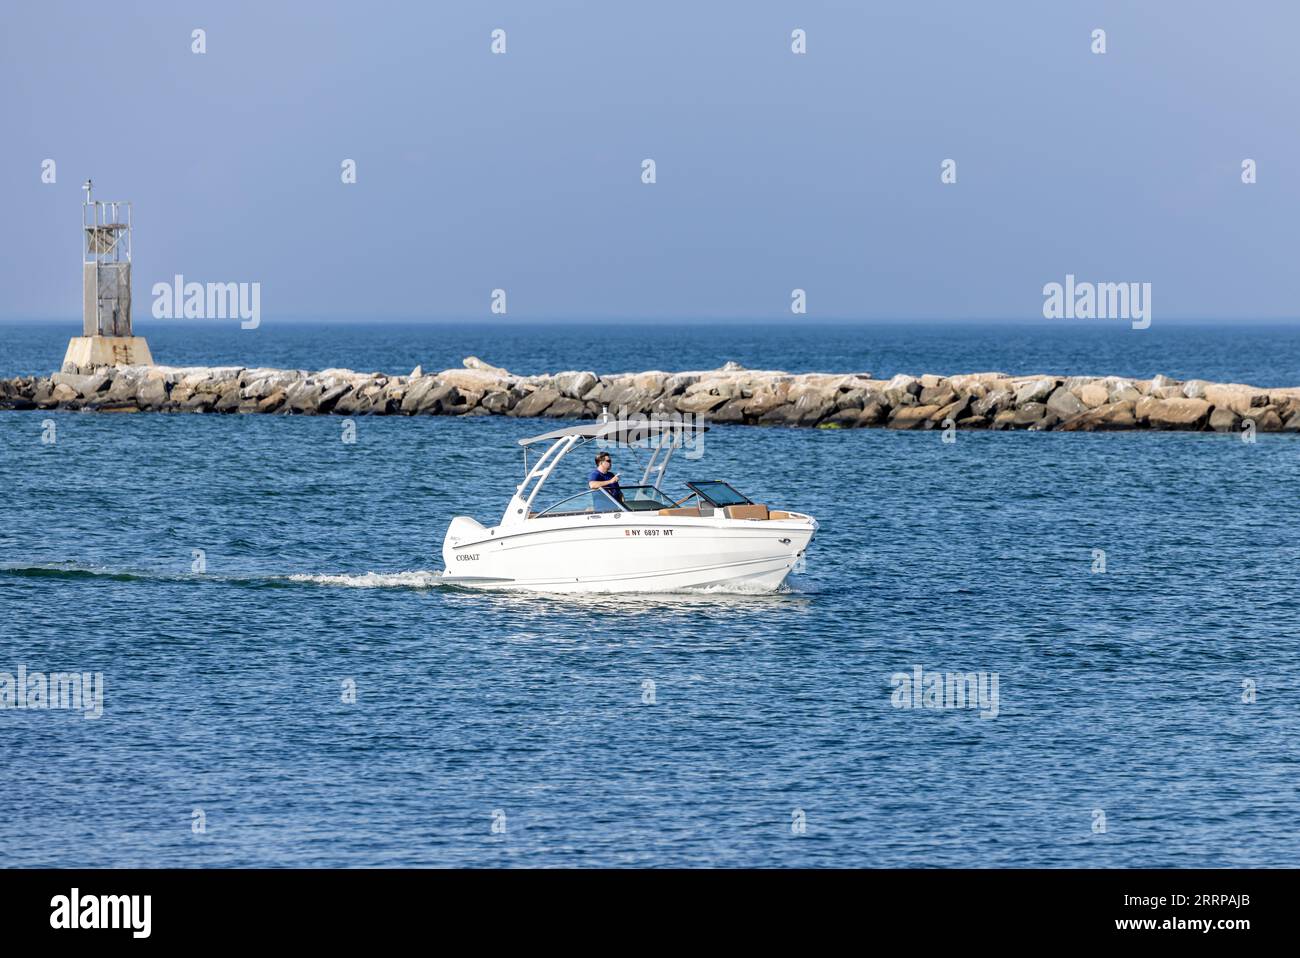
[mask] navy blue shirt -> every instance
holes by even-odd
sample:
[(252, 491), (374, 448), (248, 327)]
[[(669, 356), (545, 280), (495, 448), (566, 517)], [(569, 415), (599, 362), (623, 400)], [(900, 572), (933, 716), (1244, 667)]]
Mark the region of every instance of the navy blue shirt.
[[(603, 472), (598, 469), (593, 469), (590, 473), (588, 478), (589, 482), (605, 482), (614, 478), (615, 474)], [(618, 483), (614, 483), (603, 488), (604, 491), (617, 501), (622, 501), (622, 494)]]

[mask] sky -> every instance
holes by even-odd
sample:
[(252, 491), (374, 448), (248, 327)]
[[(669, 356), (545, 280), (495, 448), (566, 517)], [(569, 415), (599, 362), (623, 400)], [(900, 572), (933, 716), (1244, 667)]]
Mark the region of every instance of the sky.
[[(1152, 314), (1160, 319), (1293, 320), (1300, 316), (1300, 59), (1295, 50), (1300, 6), (1292, 2), (973, 2), (787, 0), (612, 2), (64, 2), (7, 3), (0, 39), (0, 177), (8, 222), (0, 263), (0, 319), (78, 319), (81, 182), (93, 176), (97, 198), (133, 201), (136, 317), (148, 311), (152, 284), (182, 274), (187, 281), (260, 283), (262, 319), (492, 321), (492, 290), (505, 289), (508, 319), (791, 321), (792, 289), (805, 289), (808, 318), (858, 320), (1041, 318), (1044, 284), (1065, 280), (1152, 283)], [(1242, 161), (1256, 160), (1257, 183), (1242, 184)], [(791, 51), (793, 30), (806, 30), (806, 54)], [(956, 183), (941, 183), (941, 164), (956, 161)], [(495, 29), (505, 30), (506, 53), (491, 52)], [(193, 53), (193, 30), (205, 30), (206, 53)], [(1106, 53), (1091, 52), (1097, 28), (1106, 30)], [(654, 159), (656, 182), (643, 183), (643, 160)], [(356, 161), (356, 183), (341, 181), (347, 159)], [(43, 161), (53, 159), (56, 182), (42, 182)]]

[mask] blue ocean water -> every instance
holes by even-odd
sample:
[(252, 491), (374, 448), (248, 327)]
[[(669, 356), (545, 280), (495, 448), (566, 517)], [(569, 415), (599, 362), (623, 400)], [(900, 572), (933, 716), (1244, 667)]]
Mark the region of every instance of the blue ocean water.
[[(458, 367), (469, 354), (523, 375), (585, 368), (600, 373), (650, 370), (714, 369), (732, 360), (754, 369), (783, 369), (793, 372), (867, 372), (886, 379), (899, 372), (917, 375), (1001, 371), (1011, 374), (1166, 376), (1271, 386), (1300, 384), (1300, 325), (1237, 323), (1159, 324), (1137, 331), (1122, 323), (1077, 321), (987, 322), (778, 323), (633, 321), (542, 323), (468, 321), (464, 323), (347, 323), (265, 322), (254, 330), (242, 330), (235, 321), (144, 321), (135, 328), (148, 339), (155, 361), (170, 365), (234, 365), (313, 369), (336, 367), (404, 374), (420, 363), (426, 371)], [(0, 378), (57, 370), (70, 337), (80, 335), (80, 323), (21, 322), (0, 320)]]
[[(554, 424), (498, 418), (362, 418), (347, 445), (338, 418), (0, 412), (0, 670), (103, 672), (103, 717), (59, 710), (0, 710), (6, 786), (0, 845), (8, 866), (624, 866), (1283, 866), (1300, 858), (1297, 663), (1300, 439), (1283, 435), (1143, 434), (963, 433), (950, 445), (934, 433), (715, 428), (699, 461), (675, 460), (668, 486), (699, 476), (726, 476), (754, 498), (814, 513), (822, 526), (803, 570), (781, 594), (575, 597), (483, 594), (436, 585), (441, 539), (451, 515), (497, 519), (522, 465), (514, 440)], [(726, 359), (793, 368), (982, 368), (1122, 371), (1123, 348), (997, 345), (999, 333), (891, 339), (892, 359), (852, 361), (858, 329), (807, 341), (773, 330), (745, 329), (737, 339), (646, 329), (646, 361), (622, 332), (592, 339), (589, 329), (532, 329), (532, 339), (420, 328), (302, 327), (265, 341), (236, 337), (213, 354), (149, 333), (160, 360), (390, 368), (451, 365), (467, 352), (523, 370), (710, 367)], [(1128, 362), (1173, 375), (1298, 382), (1285, 329), (1256, 352), (1232, 332), (1198, 329), (1190, 344)], [(915, 669), (998, 675), (998, 711), (895, 707), (891, 676)], [(54, 365), (63, 346), (26, 342), (25, 371)], [(581, 462), (549, 488), (581, 483)], [(530, 360), (525, 347), (546, 342), (551, 352)]]

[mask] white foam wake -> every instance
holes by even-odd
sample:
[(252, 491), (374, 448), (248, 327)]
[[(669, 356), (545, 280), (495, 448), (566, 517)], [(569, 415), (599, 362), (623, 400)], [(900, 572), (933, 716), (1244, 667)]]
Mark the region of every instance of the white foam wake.
[(421, 589), (436, 588), (443, 584), (442, 575), (437, 572), (418, 570), (394, 573), (383, 573), (369, 572), (359, 575), (333, 574), (294, 574), (287, 577), (289, 581), (339, 587), (356, 588), (400, 588)]
[(686, 586), (677, 591), (684, 594), (715, 595), (768, 595), (785, 593), (792, 591), (788, 586), (784, 584), (775, 589), (768, 586), (739, 582), (733, 583), (722, 583), (705, 586)]

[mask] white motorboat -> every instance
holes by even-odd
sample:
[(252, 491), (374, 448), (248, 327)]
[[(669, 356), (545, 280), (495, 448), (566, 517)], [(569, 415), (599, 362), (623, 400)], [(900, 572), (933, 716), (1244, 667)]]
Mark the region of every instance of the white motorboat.
[[(443, 545), (444, 579), (449, 584), (491, 589), (520, 589), (559, 592), (661, 592), (735, 586), (738, 591), (770, 591), (779, 587), (803, 556), (818, 526), (810, 515), (755, 503), (728, 483), (718, 480), (686, 482), (687, 495), (676, 500), (661, 489), (668, 463), (683, 441), (709, 428), (678, 421), (598, 421), (523, 439), (525, 475), (497, 525), (488, 528), (469, 516), (456, 516), (449, 525)], [(566, 455), (590, 443), (631, 447), (648, 445), (650, 456), (639, 485), (623, 485), (617, 499), (602, 489), (585, 489), (542, 509), (534, 509), (539, 492)], [(529, 467), (528, 448), (549, 443), (544, 453)]]

